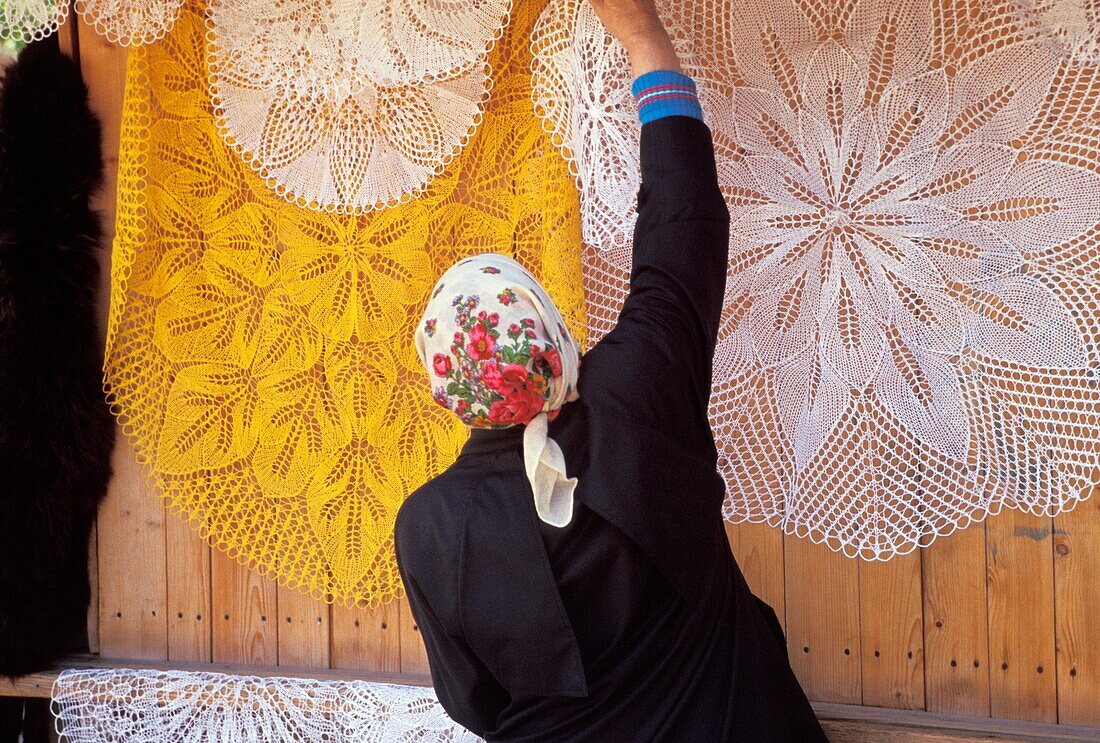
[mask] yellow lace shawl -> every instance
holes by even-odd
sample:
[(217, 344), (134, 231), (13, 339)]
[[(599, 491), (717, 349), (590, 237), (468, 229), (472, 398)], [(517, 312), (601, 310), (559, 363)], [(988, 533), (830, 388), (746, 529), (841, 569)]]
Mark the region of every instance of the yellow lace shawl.
[(165, 500), (219, 549), (287, 585), (331, 601), (375, 606), (403, 593), (391, 546), (394, 517), (406, 494), (449, 465), (467, 434), (455, 418), (434, 404), (412, 344), (413, 327), (435, 278), (456, 259), (488, 249), (508, 253), (532, 269), (555, 299), (578, 338), (584, 330), (578, 202), (573, 180), (531, 107), (529, 36), (541, 3), (516, 3), (511, 24), (490, 58), (494, 88), (476, 136), (421, 197), (397, 207), (356, 217), (306, 211), (277, 197), (219, 137), (208, 99), (202, 6), (189, 1), (172, 33), (162, 42), (130, 50), (123, 121), (105, 382), (120, 422)]

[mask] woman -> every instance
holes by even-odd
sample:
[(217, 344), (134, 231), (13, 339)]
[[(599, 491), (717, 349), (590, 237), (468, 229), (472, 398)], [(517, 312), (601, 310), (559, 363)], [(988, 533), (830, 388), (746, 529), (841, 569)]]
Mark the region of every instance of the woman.
[(788, 664), (782, 632), (773, 612), (751, 594), (728, 549), (721, 512), (724, 491), (707, 416), (713, 356), (724, 293), (730, 219), (717, 183), (712, 141), (693, 92), (650, 0), (590, 0), (604, 24), (630, 52), (642, 126), (639, 216), (634, 235), (631, 287), (616, 328), (582, 358), (553, 304), (531, 275), (507, 257), (488, 255), (460, 261), (440, 279), (415, 339), (438, 400), (474, 429), (454, 466), (410, 496), (398, 515), (395, 537), (398, 560), (414, 617), (425, 641), (437, 695), (453, 719), (490, 741), (813, 741), (825, 738)]

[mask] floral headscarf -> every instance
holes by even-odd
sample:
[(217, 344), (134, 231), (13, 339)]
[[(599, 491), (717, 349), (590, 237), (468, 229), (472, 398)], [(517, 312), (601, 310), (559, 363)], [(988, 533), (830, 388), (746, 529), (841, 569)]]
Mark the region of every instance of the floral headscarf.
[(580, 351), (552, 300), (528, 271), (509, 257), (496, 254), (484, 254), (459, 261), (439, 279), (415, 336), (416, 349), (431, 379), (435, 401), (455, 413), (467, 425), (474, 428), (504, 428), (524, 424), (524, 464), (533, 489), (538, 516), (546, 523), (564, 527), (571, 519), (576, 478), (567, 479), (563, 455), (557, 443), (547, 437), (548, 423), (565, 403), (576, 399)]

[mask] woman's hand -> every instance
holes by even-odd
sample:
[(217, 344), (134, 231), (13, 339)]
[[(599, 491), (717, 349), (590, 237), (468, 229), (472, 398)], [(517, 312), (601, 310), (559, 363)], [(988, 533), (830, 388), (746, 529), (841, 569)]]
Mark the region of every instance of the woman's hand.
[(656, 69), (682, 71), (677, 55), (655, 7), (655, 0), (588, 0), (596, 14), (612, 36), (619, 40), (628, 52), (635, 77)]

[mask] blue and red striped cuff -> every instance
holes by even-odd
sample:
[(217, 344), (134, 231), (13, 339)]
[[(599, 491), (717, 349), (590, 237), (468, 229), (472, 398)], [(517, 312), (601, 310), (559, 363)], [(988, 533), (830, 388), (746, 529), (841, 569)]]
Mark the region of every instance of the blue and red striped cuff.
[(643, 74), (634, 80), (632, 90), (640, 120), (642, 124), (667, 116), (684, 116), (704, 120), (697, 95), (695, 82), (688, 75), (669, 70), (654, 70)]

